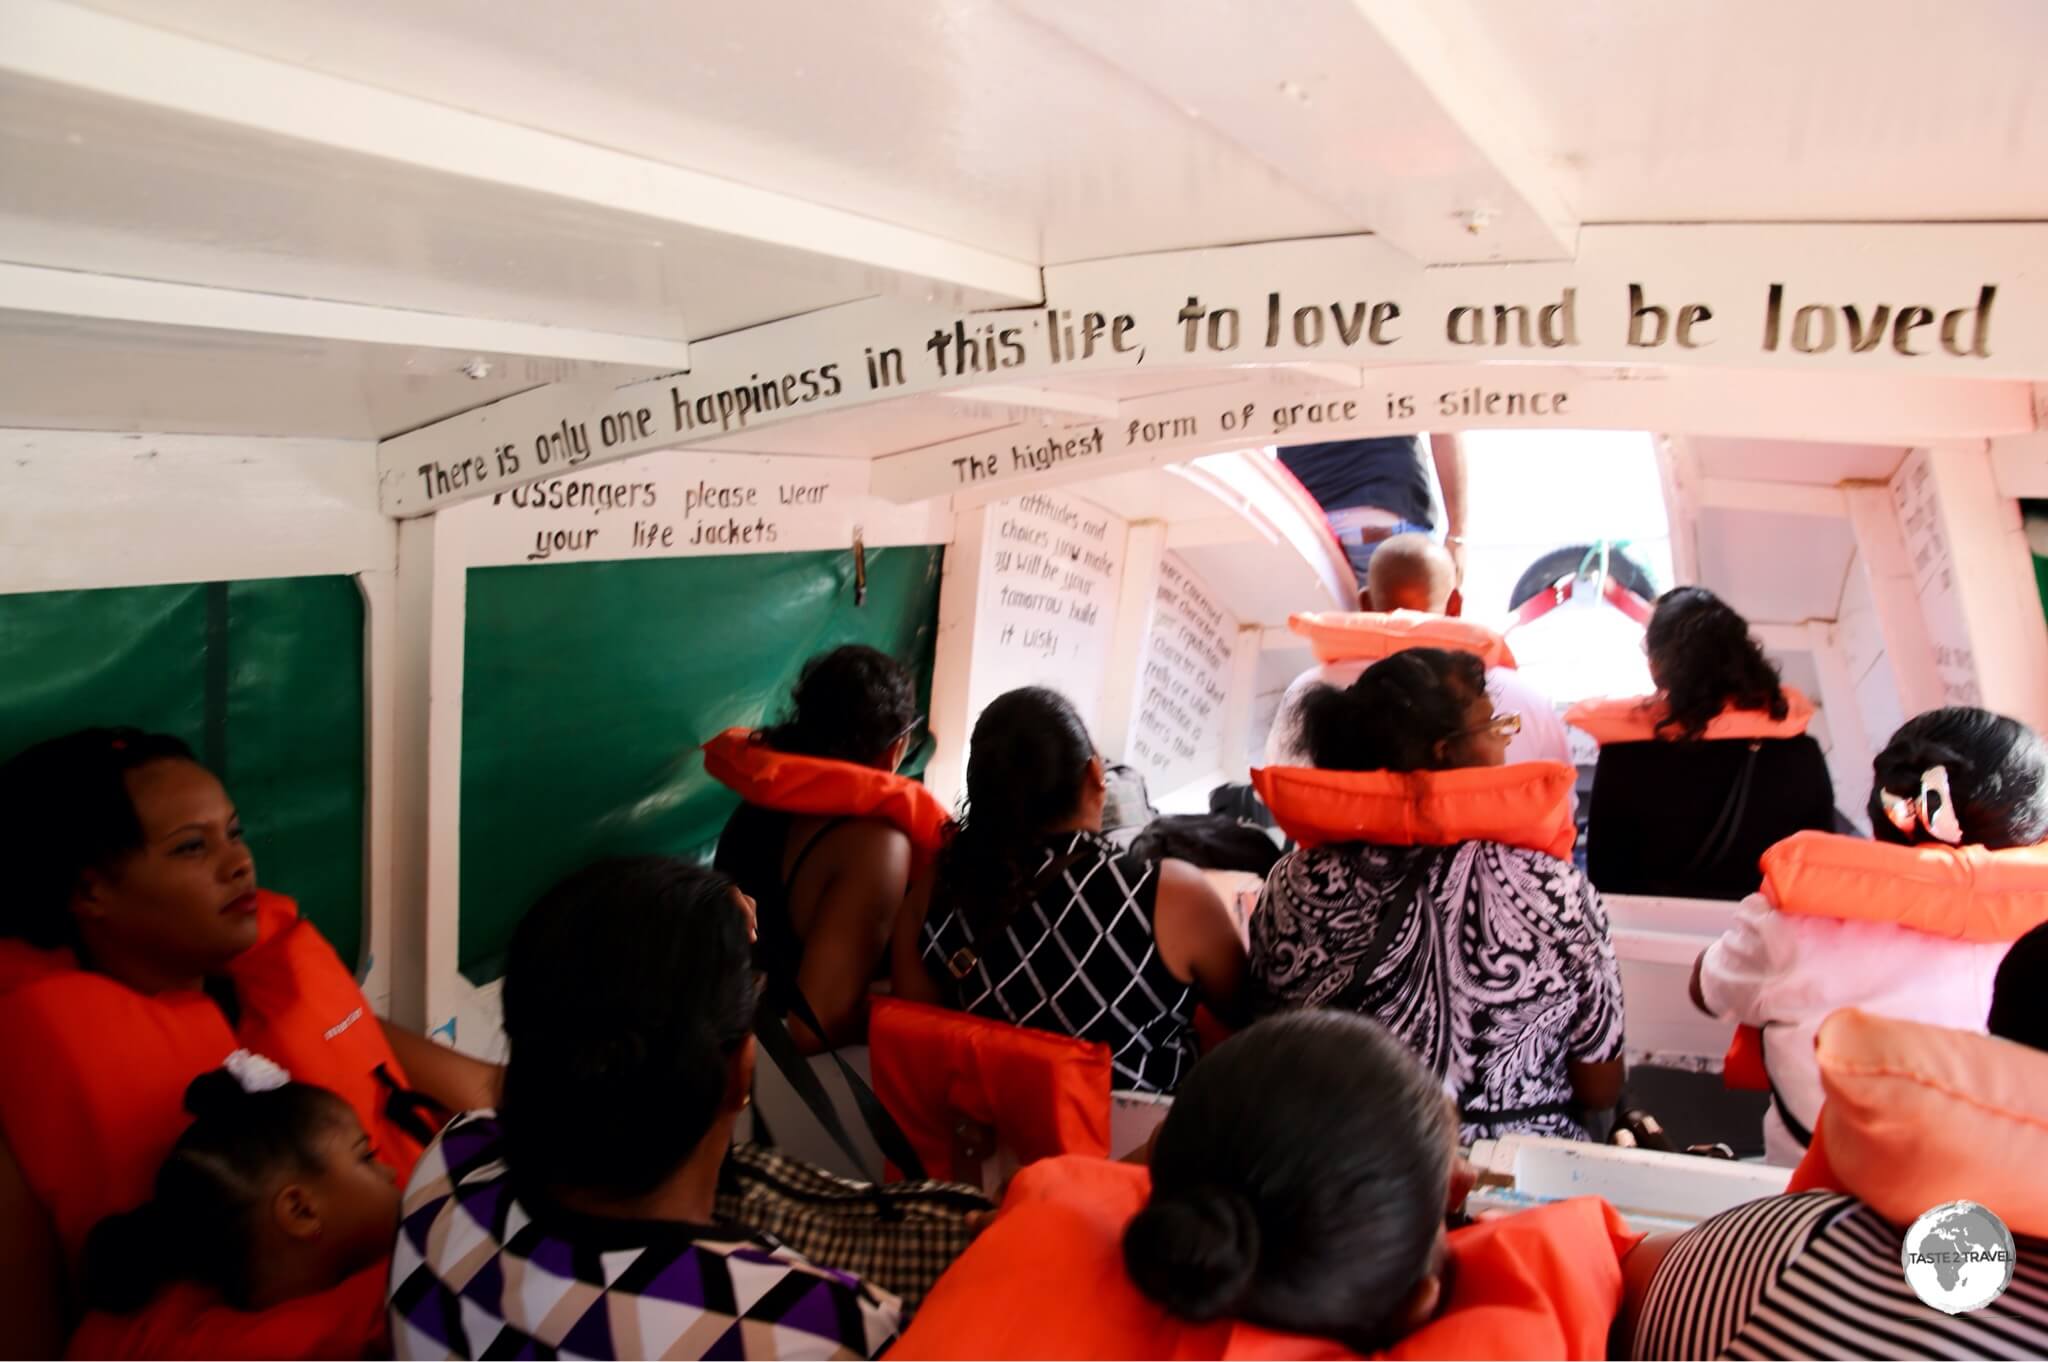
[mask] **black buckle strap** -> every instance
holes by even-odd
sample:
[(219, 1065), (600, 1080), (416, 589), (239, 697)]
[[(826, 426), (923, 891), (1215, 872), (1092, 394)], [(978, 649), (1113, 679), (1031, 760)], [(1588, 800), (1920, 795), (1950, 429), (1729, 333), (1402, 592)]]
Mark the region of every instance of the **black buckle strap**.
[(372, 1074), (387, 1090), (382, 1114), (404, 1133), (422, 1145), (432, 1142), (440, 1127), (454, 1114), (448, 1108), (427, 1094), (404, 1087), (394, 1078), (386, 1064), (380, 1063)]
[[(808, 1061), (798, 1053), (781, 1019), (763, 1014), (757, 1020), (755, 1032), (769, 1058), (826, 1131), (857, 1168), (866, 1168), (865, 1161)], [(868, 1130), (884, 1157), (909, 1180), (924, 1180), (928, 1174), (910, 1141), (870, 1088), (838, 1052), (838, 1047), (828, 1045), (825, 1051), (839, 1069)], [(799, 988), (791, 987), (787, 999), (792, 1013), (822, 1041), (828, 1035)]]

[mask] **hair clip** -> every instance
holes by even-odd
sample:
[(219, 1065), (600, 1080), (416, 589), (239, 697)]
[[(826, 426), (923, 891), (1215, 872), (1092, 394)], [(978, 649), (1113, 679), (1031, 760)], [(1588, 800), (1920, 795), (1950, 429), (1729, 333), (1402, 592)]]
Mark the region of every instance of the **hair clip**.
[(223, 1060), (222, 1066), (237, 1082), (245, 1093), (252, 1094), (279, 1089), (291, 1082), (290, 1073), (270, 1058), (246, 1049), (237, 1049)]
[(1965, 836), (1955, 813), (1949, 775), (1944, 765), (1935, 765), (1922, 772), (1918, 797), (1900, 796), (1880, 787), (1880, 802), (1888, 820), (1896, 829), (1910, 837), (1916, 829), (1922, 829), (1931, 837), (1949, 845), (1960, 845)]

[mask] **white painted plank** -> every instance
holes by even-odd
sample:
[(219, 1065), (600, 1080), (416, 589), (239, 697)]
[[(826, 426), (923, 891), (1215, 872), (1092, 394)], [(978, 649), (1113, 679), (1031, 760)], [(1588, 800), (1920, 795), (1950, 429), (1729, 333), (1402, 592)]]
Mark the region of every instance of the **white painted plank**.
[(387, 306), (281, 295), (0, 262), (0, 309), (48, 315), (479, 353), (516, 355), (668, 369), (688, 368), (689, 347), (683, 338), (635, 336), (498, 319), (458, 316)]
[(0, 429), (0, 463), (7, 491), (0, 501), (0, 593), (390, 571), (397, 555), (395, 528), (378, 510), (368, 442), (150, 435)]
[(933, 282), (982, 299), (1025, 303), (1040, 296), (1036, 265), (846, 211), (257, 56), (50, 0), (5, 0), (0, 5), (0, 70), (431, 171), (748, 239)]

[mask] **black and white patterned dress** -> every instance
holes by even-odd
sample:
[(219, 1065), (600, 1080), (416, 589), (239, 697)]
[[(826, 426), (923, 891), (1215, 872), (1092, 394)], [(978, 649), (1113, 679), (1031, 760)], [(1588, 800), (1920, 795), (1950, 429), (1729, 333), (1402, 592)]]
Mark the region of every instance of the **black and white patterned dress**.
[(1251, 978), (1258, 1011), (1321, 1007), (1349, 1010), (1377, 1019), (1406, 1041), (1460, 1103), (1463, 1140), (1527, 1133), (1587, 1138), (1568, 1108), (1572, 1095), (1566, 1063), (1612, 1061), (1623, 1053), (1623, 1005), (1618, 971), (1605, 913), (1593, 888), (1571, 864), (1542, 853), (1492, 842), (1471, 841), (1448, 847), (1402, 847), (1353, 843), (1294, 851), (1273, 868), (1251, 922)]
[(1152, 1093), (1170, 1093), (1197, 1057), (1192, 1018), (1196, 1002), (1193, 984), (1176, 979), (1160, 959), (1153, 930), (1159, 864), (1124, 853), (1097, 832), (1062, 832), (1045, 841), (1032, 865), (1041, 874), (1058, 860), (1068, 862), (1034, 900), (1016, 909), (1003, 929), (979, 939), (955, 906), (933, 901), (923, 931), (923, 961), (950, 1005), (958, 1010), (1105, 1044), (1111, 1050), (1113, 1088)]

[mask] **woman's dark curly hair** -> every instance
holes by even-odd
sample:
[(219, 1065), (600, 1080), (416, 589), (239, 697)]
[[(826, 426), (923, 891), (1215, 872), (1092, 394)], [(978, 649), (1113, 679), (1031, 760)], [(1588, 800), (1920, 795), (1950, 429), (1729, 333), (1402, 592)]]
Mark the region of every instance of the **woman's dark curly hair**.
[(778, 752), (867, 764), (878, 760), (918, 719), (913, 677), (895, 661), (874, 648), (849, 644), (808, 660), (801, 672), (786, 719), (761, 733), (761, 741)]
[(1772, 719), (1784, 719), (1790, 710), (1778, 670), (1749, 632), (1747, 621), (1710, 591), (1697, 585), (1672, 589), (1659, 598), (1644, 638), (1653, 675), (1666, 698), (1667, 716), (1659, 725), (1660, 735), (1697, 740), (1713, 719), (1728, 709), (1764, 712)]

